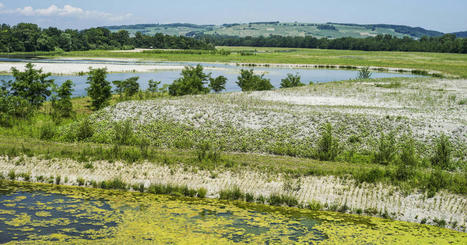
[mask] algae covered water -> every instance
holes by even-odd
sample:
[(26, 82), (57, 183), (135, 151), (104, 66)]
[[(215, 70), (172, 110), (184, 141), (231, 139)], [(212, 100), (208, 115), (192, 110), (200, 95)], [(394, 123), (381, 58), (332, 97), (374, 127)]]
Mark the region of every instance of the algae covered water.
[(68, 243), (72, 244), (93, 242), (104, 243), (119, 243), (123, 241), (133, 244), (228, 244), (235, 243), (290, 244), (299, 243), (323, 244), (350, 243), (354, 244), (391, 243), (411, 244), (432, 242), (439, 244), (450, 242), (457, 244), (466, 244), (467, 234), (437, 227), (330, 212), (315, 212), (309, 210), (214, 200), (157, 195), (138, 193), (46, 185), (10, 183), (5, 182), (1, 185), (0, 200), (0, 243), (18, 243), (25, 244), (48, 243)]

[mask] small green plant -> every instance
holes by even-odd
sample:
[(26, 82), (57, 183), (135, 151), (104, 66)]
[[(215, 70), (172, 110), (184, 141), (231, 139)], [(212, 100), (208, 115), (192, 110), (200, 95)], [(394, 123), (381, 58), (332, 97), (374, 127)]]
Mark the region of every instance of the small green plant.
[(377, 163), (385, 165), (389, 165), (394, 159), (394, 158), (397, 154), (397, 146), (394, 132), (392, 132), (387, 135), (383, 134), (382, 132), (378, 143), (378, 147), (374, 155), (374, 162)]
[(216, 148), (212, 146), (212, 144), (206, 141), (199, 144), (198, 144), (196, 152), (197, 154), (198, 161), (202, 161), (209, 160), (207, 161), (217, 162), (219, 161), (221, 156), (219, 150)]
[(281, 88), (287, 88), (303, 86), (306, 85), (301, 82), (301, 77), (298, 73), (295, 75), (294, 75), (290, 73), (286, 75), (288, 76), (287, 77), (281, 80)]
[(328, 123), (321, 127), (321, 137), (318, 142), (318, 145), (317, 152), (319, 160), (324, 161), (331, 161), (335, 159), (339, 152), (339, 146), (338, 141), (333, 135), (333, 129), (331, 124), (329, 123)]
[(121, 145), (128, 145), (132, 143), (133, 141), (133, 131), (130, 120), (127, 120), (123, 122), (116, 122), (114, 128), (115, 135), (114, 142)]
[(245, 194), (236, 186), (230, 189), (220, 191), (220, 197), (218, 198), (225, 200), (243, 200), (245, 196)]
[(87, 139), (93, 136), (94, 132), (94, 130), (89, 119), (87, 117), (86, 119), (79, 123), (76, 134), (76, 138), (78, 141), (82, 141)]
[(358, 75), (357, 79), (367, 79), (371, 78), (372, 74), (370, 71), (369, 67), (364, 67), (360, 69)]
[(85, 181), (84, 178), (80, 177), (78, 177), (77, 180), (78, 185), (80, 186), (84, 186), (85, 185)]
[(452, 147), (448, 136), (442, 134), (437, 140), (436, 142), (434, 155), (431, 160), (432, 165), (439, 168), (447, 170), (451, 168), (451, 155)]
[(254, 202), (255, 200), (254, 195), (250, 193), (246, 193), (245, 198), (246, 202)]
[(205, 198), (207, 194), (207, 190), (204, 188), (199, 188), (197, 192), (198, 194), (197, 196), (200, 198)]
[(54, 127), (52, 123), (49, 122), (44, 124), (39, 128), (39, 138), (42, 140), (49, 140), (53, 138), (55, 134), (55, 131)]
[(16, 176), (16, 174), (14, 170), (10, 170), (8, 174), (9, 179), (11, 180), (15, 180)]
[(93, 169), (93, 164), (91, 162), (87, 162), (86, 164), (85, 162), (84, 168), (87, 169)]
[(321, 202), (320, 204), (318, 201), (312, 200), (314, 201), (310, 202), (308, 206), (310, 210), (317, 211), (321, 210), (322, 208)]

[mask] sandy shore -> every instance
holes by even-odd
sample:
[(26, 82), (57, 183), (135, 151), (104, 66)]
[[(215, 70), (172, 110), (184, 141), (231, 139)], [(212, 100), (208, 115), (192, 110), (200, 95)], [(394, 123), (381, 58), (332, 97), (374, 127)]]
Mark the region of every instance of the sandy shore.
[[(90, 67), (95, 68), (107, 68), (107, 71), (111, 73), (126, 72), (154, 72), (160, 70), (180, 70), (184, 68), (183, 66), (172, 66), (150, 65), (134, 65), (104, 64), (93, 64), (71, 63), (33, 63), (37, 69), (41, 69), (45, 72), (49, 72), (53, 74), (63, 75), (76, 74), (82, 72), (88, 72)], [(24, 70), (27, 63), (19, 62), (0, 62), (0, 73), (9, 73), (12, 67), (20, 70)]]

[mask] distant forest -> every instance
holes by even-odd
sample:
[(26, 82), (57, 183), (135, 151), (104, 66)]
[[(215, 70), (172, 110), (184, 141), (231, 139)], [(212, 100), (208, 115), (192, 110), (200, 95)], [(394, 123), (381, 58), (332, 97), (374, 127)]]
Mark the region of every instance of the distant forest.
[(310, 48), (349, 50), (376, 51), (403, 51), (426, 52), (459, 53), (467, 53), (467, 38), (458, 38), (453, 34), (446, 34), (438, 37), (423, 37), (418, 40), (413, 39), (409, 37), (399, 38), (389, 35), (379, 35), (375, 37), (361, 38), (354, 38), (348, 37), (333, 39), (322, 38), (320, 39), (309, 36), (305, 37), (288, 37), (280, 36), (258, 37), (242, 37), (211, 35), (207, 35), (197, 36), (197, 38), (213, 44), (217, 46), (241, 46), (264, 47)]
[[(455, 53), (467, 53), (467, 38), (458, 38), (453, 33), (435, 37), (423, 37), (419, 39), (414, 39), (409, 37), (399, 38), (389, 35), (379, 35), (375, 37), (361, 38), (354, 38), (348, 37), (333, 39), (323, 38), (319, 39), (311, 36), (301, 37), (272, 36), (266, 37), (242, 37), (198, 34), (194, 38), (182, 36), (173, 36), (161, 34), (156, 34), (152, 36), (143, 34), (139, 32), (132, 36), (125, 30), (114, 32), (102, 27), (86, 29), (81, 31), (68, 29), (63, 31), (53, 27), (43, 29), (34, 24), (21, 23), (15, 26), (11, 26), (4, 24), (0, 26), (0, 52), (23, 52), (46, 51), (80, 51), (100, 49), (122, 49), (145, 48), (170, 49), (191, 49), (212, 50), (216, 46), (241, 46), (264, 47), (311, 48), (373, 51), (409, 51)], [(321, 28), (329, 28), (325, 26)]]
[(172, 36), (161, 34), (150, 36), (137, 33), (134, 37), (130, 37), (129, 33), (124, 30), (113, 33), (109, 30), (105, 28), (92, 28), (80, 31), (68, 29), (63, 31), (57, 28), (51, 27), (44, 29), (40, 28), (35, 24), (21, 23), (15, 26), (11, 26), (4, 24), (0, 28), (0, 52), (23, 52), (46, 51), (54, 51), (58, 50), (69, 51), (81, 51), (99, 49), (122, 49), (145, 48), (178, 49), (214, 49), (214, 46), (204, 41), (182, 36)]

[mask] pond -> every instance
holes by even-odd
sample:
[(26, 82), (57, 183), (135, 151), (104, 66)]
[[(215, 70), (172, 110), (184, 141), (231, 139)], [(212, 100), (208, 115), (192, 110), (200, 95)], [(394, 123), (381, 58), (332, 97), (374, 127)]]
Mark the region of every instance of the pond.
[(305, 243), (310, 244), (351, 244), (397, 243), (405, 244), (414, 243), (448, 243), (465, 244), (467, 240), (466, 234), (437, 227), (330, 212), (319, 212), (295, 208), (273, 207), (264, 205), (193, 198), (189, 198), (128, 192), (22, 183), (2, 182), (0, 186), (0, 243), (14, 242), (35, 244), (48, 242), (77, 244), (92, 241), (100, 243), (119, 243), (124, 240), (133, 243), (160, 243), (219, 244), (246, 243), (277, 244)]
[[(280, 88), (281, 79), (286, 77), (288, 73), (295, 74), (299, 74), (303, 83), (307, 84), (310, 82), (318, 83), (353, 79), (358, 76), (358, 71), (354, 70), (320, 69), (290, 68), (266, 67), (242, 67), (231, 64), (213, 63), (179, 62), (161, 62), (139, 61), (109, 60), (87, 60), (51, 59), (32, 59), (10, 58), (0, 58), (0, 62), (23, 62), (46, 63), (87, 64), (91, 65), (96, 64), (139, 65), (178, 66), (194, 66), (198, 64), (203, 65), (206, 73), (212, 73), (212, 76), (218, 76), (222, 75), (227, 77), (226, 92), (230, 92), (241, 91), (236, 82), (241, 69), (253, 69), (259, 74), (265, 74), (264, 77), (270, 79), (272, 84), (276, 88)], [(181, 70), (161, 70), (156, 72), (114, 73), (108, 74), (107, 81), (123, 80), (131, 77), (138, 76), (141, 89), (147, 89), (149, 80), (161, 81), (161, 86), (164, 84), (170, 84), (176, 79), (180, 77)], [(85, 88), (88, 86), (86, 83), (87, 76), (67, 75), (62, 76), (52, 76), (58, 85), (67, 80), (73, 80), (75, 87), (74, 96), (85, 96), (86, 92)], [(407, 77), (415, 77), (415, 75), (404, 73), (373, 72), (372, 78)], [(14, 78), (10, 75), (0, 75), (0, 80), (8, 81)]]

